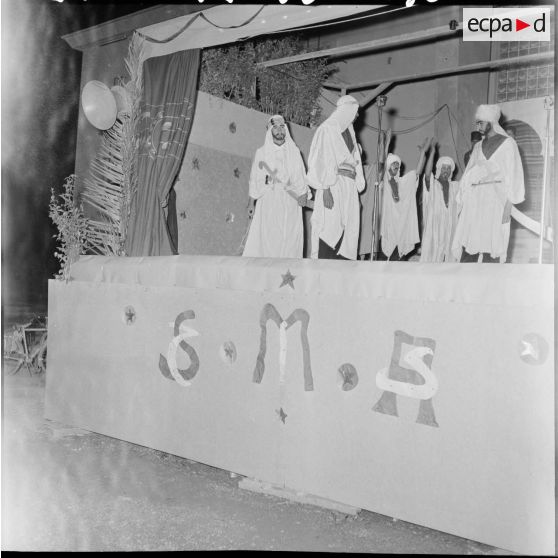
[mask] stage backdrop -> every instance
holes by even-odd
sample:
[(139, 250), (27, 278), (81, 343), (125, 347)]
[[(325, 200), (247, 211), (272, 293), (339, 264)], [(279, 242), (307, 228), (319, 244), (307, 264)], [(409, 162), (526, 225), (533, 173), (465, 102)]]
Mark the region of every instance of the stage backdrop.
[[(192, 129), (175, 189), (177, 194), (178, 248), (180, 254), (201, 255), (238, 255), (249, 224), (247, 213), (249, 177), (252, 163), (256, 150), (264, 143), (267, 121), (271, 116), (210, 95), (199, 91)], [(290, 132), (306, 161), (314, 130), (309, 128), (289, 123)], [(305, 210), (306, 253), (309, 253), (309, 219), (312, 212)]]
[(152, 258), (83, 257), (73, 268), (74, 281), (50, 281), (46, 418), (188, 458), (243, 475), (521, 553), (554, 554), (554, 441), (553, 266), (431, 264), (258, 259), (202, 256)]

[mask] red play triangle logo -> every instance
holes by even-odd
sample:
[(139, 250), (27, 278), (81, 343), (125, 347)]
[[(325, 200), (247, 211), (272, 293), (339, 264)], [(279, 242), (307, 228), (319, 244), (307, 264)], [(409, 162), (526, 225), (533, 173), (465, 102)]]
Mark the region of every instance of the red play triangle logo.
[(531, 26), (530, 25), (530, 24), (525, 22), (521, 20), (516, 18), (516, 31), (519, 31), (524, 29)]

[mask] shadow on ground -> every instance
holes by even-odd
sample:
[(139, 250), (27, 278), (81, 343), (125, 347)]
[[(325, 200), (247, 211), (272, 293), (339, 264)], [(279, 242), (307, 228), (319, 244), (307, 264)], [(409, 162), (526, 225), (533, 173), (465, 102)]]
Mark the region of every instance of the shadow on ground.
[(5, 361), (3, 371), (2, 521), (2, 550), (36, 551), (272, 550), (337, 552), (484, 555), (509, 554), (492, 547), (366, 511), (354, 516), (237, 488), (239, 477), (222, 470), (154, 450), (44, 419), (45, 374), (28, 374), (25, 368), (10, 376), (13, 365)]

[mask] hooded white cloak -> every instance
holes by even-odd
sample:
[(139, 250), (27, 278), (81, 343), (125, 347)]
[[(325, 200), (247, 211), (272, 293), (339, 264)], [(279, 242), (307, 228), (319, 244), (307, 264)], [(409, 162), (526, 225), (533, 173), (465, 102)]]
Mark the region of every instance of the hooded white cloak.
[[(358, 102), (353, 97), (346, 95), (338, 100), (336, 109), (317, 129), (312, 140), (309, 155), (307, 180), (309, 185), (317, 191), (311, 222), (312, 228), (311, 257), (317, 259), (320, 238), (333, 249), (343, 234), (343, 239), (338, 251), (339, 255), (355, 261), (357, 256), (360, 221), (360, 207), (358, 193), (364, 189), (365, 184), (360, 153), (352, 125), (353, 120), (359, 108)], [(323, 190), (329, 188), (333, 197), (333, 208), (327, 210), (323, 203)], [(348, 128), (354, 147), (350, 152), (341, 133)], [(338, 173), (340, 168), (354, 171), (354, 178)]]
[(500, 261), (505, 261), (507, 253), (510, 231), (510, 222), (502, 224), (504, 209), (507, 201), (513, 204), (521, 203), (525, 199), (524, 176), (520, 154), (516, 142), (499, 126), (500, 108), (496, 105), (480, 105), (477, 111), (476, 119), (490, 122), (496, 132), (507, 137), (487, 160), (481, 148), (484, 140), (475, 144), (466, 169), (460, 183), (459, 197), (458, 202), (463, 205), (456, 229), (452, 249), (456, 258), (460, 258), (463, 248), (470, 254), (489, 253), (492, 258), (500, 257)]
[(394, 177), (398, 184), (399, 201), (397, 203), (393, 198), (389, 171), (390, 165), (398, 160), (400, 164), (401, 160), (397, 155), (389, 153), (386, 159), (384, 176), (379, 188), (383, 189), (382, 198), (382, 210), (380, 231), (382, 252), (389, 258), (397, 246), (400, 257), (412, 251), (420, 239), (419, 236), (416, 197), (418, 182), (415, 170), (410, 171), (402, 177), (398, 174)]
[(422, 197), (423, 219), (423, 233), (421, 245), (421, 262), (452, 262), (457, 261), (451, 250), (452, 243), (457, 223), (459, 207), (457, 201), (457, 197), (459, 190), (459, 181), (449, 181), (448, 202), (447, 208), (444, 200), (442, 184), (438, 181), (442, 165), (446, 164), (451, 166), (450, 178), (455, 170), (455, 162), (449, 157), (440, 157), (436, 165), (436, 175), (430, 177), (430, 190), (423, 182)]

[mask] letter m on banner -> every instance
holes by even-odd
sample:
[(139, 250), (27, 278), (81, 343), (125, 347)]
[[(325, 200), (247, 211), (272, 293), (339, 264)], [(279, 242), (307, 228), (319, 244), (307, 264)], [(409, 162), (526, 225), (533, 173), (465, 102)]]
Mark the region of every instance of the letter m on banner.
[(303, 365), (304, 387), (305, 391), (314, 391), (310, 359), (310, 351), (307, 332), (310, 317), (307, 311), (299, 308), (294, 310), (285, 321), (275, 307), (268, 302), (263, 308), (260, 317), (260, 326), (261, 330), (260, 339), (260, 347), (253, 375), (253, 382), (257, 383), (261, 383), (265, 369), (265, 359), (267, 347), (267, 323), (271, 320), (278, 326), (280, 337), (280, 353), (279, 357), (280, 369), (280, 382), (284, 380), (286, 360), (286, 352), (287, 348), (286, 335), (286, 331), (297, 322), (301, 322), (301, 343), (303, 355)]

